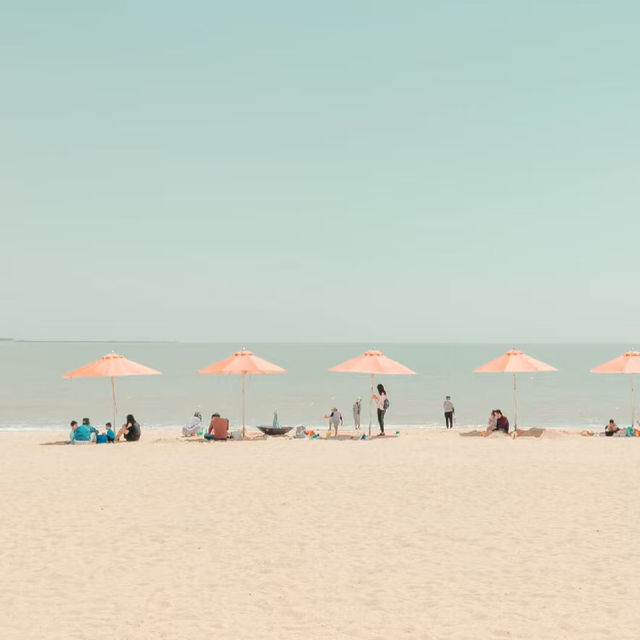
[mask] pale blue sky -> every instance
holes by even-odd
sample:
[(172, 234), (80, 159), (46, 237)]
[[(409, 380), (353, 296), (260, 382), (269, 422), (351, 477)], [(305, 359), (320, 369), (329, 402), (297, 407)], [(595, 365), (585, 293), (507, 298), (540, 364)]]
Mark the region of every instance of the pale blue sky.
[(638, 81), (640, 7), (634, 2), (347, 2), (76, 2), (5, 2), (0, 9), (2, 212), (2, 335), (39, 338), (170, 339), (228, 341), (369, 341), (632, 341), (638, 336), (639, 88)]

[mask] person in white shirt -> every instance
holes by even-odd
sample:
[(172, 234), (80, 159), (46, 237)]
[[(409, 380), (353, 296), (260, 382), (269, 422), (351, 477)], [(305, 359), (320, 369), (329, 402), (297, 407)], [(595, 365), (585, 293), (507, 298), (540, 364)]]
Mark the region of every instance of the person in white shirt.
[(453, 429), (453, 421), (455, 410), (454, 406), (451, 400), (451, 396), (447, 395), (443, 404), (445, 421), (447, 429)]
[(196, 436), (200, 430), (202, 426), (202, 417), (200, 412), (196, 411), (192, 417), (188, 421), (185, 425), (182, 430), (183, 436), (187, 437)]
[(385, 413), (389, 406), (389, 402), (387, 398), (387, 394), (383, 385), (381, 384), (377, 384), (378, 395), (374, 394), (372, 397), (377, 406), (377, 414), (380, 431), (380, 436), (385, 436), (384, 423)]
[(353, 413), (355, 429), (360, 431), (361, 423), (361, 399), (359, 396), (353, 406)]

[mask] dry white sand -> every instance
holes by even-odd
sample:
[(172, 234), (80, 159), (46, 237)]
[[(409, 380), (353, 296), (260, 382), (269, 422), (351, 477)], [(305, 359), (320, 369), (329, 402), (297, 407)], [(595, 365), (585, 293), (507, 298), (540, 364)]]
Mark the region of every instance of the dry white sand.
[(640, 637), (640, 439), (588, 438), (566, 435), (522, 440), (463, 438), (456, 432), (418, 433), (378, 442), (277, 440), (212, 443), (182, 441), (174, 432), (146, 432), (141, 443), (77, 447), (40, 445), (67, 435), (44, 433), (0, 433), (2, 513), (0, 528), (0, 627), (2, 639), (82, 639), (339, 638), (535, 639)]

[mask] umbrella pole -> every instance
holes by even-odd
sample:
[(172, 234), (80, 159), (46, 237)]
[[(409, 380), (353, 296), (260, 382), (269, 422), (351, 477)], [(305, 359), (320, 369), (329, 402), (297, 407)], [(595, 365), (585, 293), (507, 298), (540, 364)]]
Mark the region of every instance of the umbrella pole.
[(245, 427), (246, 419), (245, 421), (246, 411), (246, 402), (245, 387), (246, 375), (244, 372), (242, 375), (242, 436), (243, 440), (245, 437), (246, 425)]
[(111, 376), (112, 397), (113, 413), (113, 427), (114, 433), (117, 433), (116, 420), (117, 407), (116, 403), (115, 386), (115, 380), (113, 376)]
[(518, 416), (517, 393), (516, 373), (513, 373), (513, 382), (514, 404), (514, 431), (517, 430)]
[(369, 398), (369, 418), (368, 437), (371, 438), (372, 420), (372, 408), (373, 398), (374, 378), (374, 374), (371, 374), (371, 382)]
[(635, 390), (634, 379), (634, 375), (632, 372), (631, 377), (631, 427), (634, 428), (635, 424)]

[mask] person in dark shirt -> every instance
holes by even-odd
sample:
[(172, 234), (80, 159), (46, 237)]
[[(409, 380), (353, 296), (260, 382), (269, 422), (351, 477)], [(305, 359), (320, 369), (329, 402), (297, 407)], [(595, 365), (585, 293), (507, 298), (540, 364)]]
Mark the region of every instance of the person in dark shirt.
[(129, 414), (125, 423), (119, 431), (115, 439), (118, 443), (123, 436), (126, 441), (135, 441), (140, 440), (141, 432), (140, 426), (132, 414)]
[(495, 413), (497, 417), (496, 426), (496, 430), (502, 431), (507, 434), (509, 433), (509, 422), (507, 417), (502, 414), (501, 410), (497, 409), (496, 408)]
[(605, 428), (605, 435), (610, 437), (615, 435), (613, 434), (617, 434), (620, 430), (620, 429), (613, 419), (610, 419), (608, 424)]

